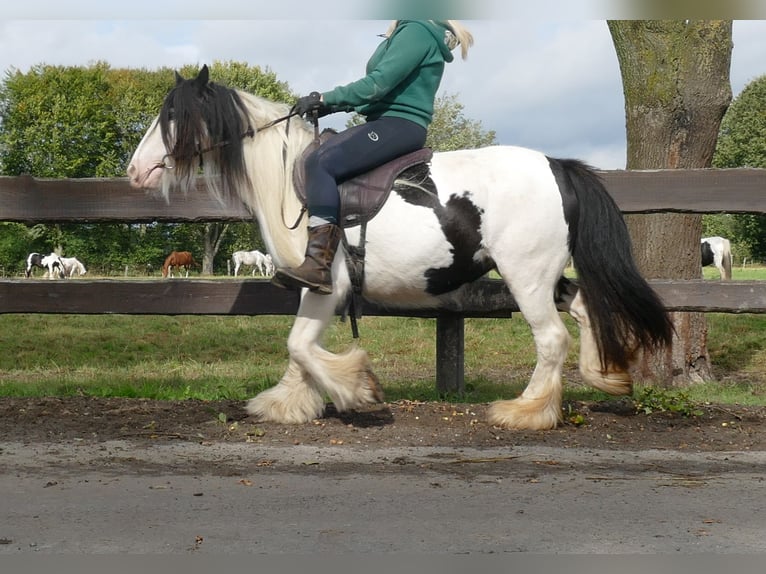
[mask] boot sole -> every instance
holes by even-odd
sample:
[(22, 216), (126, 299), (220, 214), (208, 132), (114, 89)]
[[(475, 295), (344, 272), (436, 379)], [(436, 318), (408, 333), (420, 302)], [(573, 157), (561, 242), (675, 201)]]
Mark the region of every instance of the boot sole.
[(278, 287), (286, 289), (297, 290), (304, 288), (308, 289), (312, 292), (324, 295), (332, 294), (332, 288), (333, 287), (319, 284), (309, 283), (304, 280), (297, 278), (283, 272), (277, 271), (271, 279), (271, 283)]

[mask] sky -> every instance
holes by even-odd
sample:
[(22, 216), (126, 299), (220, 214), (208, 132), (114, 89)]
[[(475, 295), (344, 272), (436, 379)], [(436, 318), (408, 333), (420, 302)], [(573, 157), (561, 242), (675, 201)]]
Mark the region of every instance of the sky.
[[(221, 9), (213, 13), (197, 0), (161, 2), (133, 0), (130, 11), (104, 9), (117, 4), (103, 1), (84, 8), (85, 0), (51, 1), (30, 0), (0, 9), (0, 72), (25, 71), (35, 64), (84, 65), (103, 60), (116, 68), (153, 68), (209, 64), (215, 61), (238, 61), (270, 69), (297, 94), (327, 90), (363, 77), (365, 65), (391, 20), (365, 19), (347, 11), (332, 11), (333, 0), (326, 0), (320, 18), (304, 19), (300, 9), (267, 13), (273, 19), (260, 19), (252, 0), (241, 15), (230, 0), (217, 0)], [(624, 103), (617, 59), (605, 19), (582, 17), (561, 10), (510, 18), (487, 13), (488, 18), (467, 17), (462, 20), (474, 35), (475, 44), (464, 62), (458, 55), (446, 68), (439, 95), (456, 95), (466, 118), (480, 122), (484, 131), (495, 130), (497, 143), (519, 145), (540, 150), (550, 156), (579, 158), (601, 169), (624, 169), (626, 156)], [(766, 20), (734, 20), (731, 85), (735, 97), (749, 82), (766, 73)], [(348, 115), (338, 114), (323, 119), (322, 127), (343, 128)], [(186, 6), (183, 18), (170, 5)], [(335, 14), (351, 19), (325, 19)], [(291, 0), (283, 0), (282, 7), (296, 4)], [(544, 17), (556, 13), (557, 20)]]

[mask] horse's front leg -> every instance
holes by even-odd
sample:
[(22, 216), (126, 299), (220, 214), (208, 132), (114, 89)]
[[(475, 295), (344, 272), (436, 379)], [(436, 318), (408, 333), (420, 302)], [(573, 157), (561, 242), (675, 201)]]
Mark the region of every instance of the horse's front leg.
[(289, 335), (287, 343), (291, 361), (284, 376), (276, 386), (261, 393), (249, 401), (247, 408), (249, 413), (263, 420), (294, 423), (307, 422), (321, 416), (324, 409), (323, 392), (328, 395), (339, 412), (383, 401), (383, 394), (377, 378), (372, 371), (368, 357), (364, 350), (354, 347), (342, 354), (334, 354), (322, 348), (320, 344), (321, 336), (333, 318), (339, 298), (336, 294), (330, 295), (319, 295), (307, 292), (303, 296), (297, 317)]
[(290, 359), (287, 369), (279, 383), (273, 387), (262, 392), (247, 402), (246, 411), (252, 416), (262, 421), (270, 421), (291, 424), (299, 424), (308, 422), (322, 416), (325, 406), (324, 400), (315, 383), (307, 372), (298, 365), (294, 360)]

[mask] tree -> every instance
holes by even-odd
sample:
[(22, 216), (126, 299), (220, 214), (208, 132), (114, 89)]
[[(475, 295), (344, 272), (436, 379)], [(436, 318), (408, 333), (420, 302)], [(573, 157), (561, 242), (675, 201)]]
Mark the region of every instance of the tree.
[(446, 94), (438, 97), (435, 102), (433, 119), (428, 130), (426, 145), (436, 151), (449, 151), (482, 147), (494, 144), (496, 140), (496, 135), (494, 131), (484, 132), (480, 121), (469, 119), (464, 116), (464, 105), (459, 102), (456, 94)]
[(41, 177), (106, 177), (114, 175), (122, 166), (115, 151), (118, 147), (118, 132), (115, 120), (111, 87), (108, 77), (108, 66), (102, 62), (85, 68), (75, 67), (34, 66), (27, 75), (17, 71), (8, 75), (0, 91), (0, 115), (3, 119), (0, 163), (5, 174), (14, 175), (26, 173)]
[[(699, 168), (710, 167), (721, 120), (731, 100), (729, 74), (732, 46), (732, 21), (677, 21), (609, 21), (608, 25), (618, 57), (622, 77), (626, 112), (628, 169)], [(659, 214), (655, 215), (635, 215), (626, 217), (639, 267), (648, 278), (694, 279), (701, 277), (700, 257), (701, 215)], [(712, 374), (707, 346), (707, 326), (703, 313), (673, 313), (676, 334), (672, 349), (652, 356), (644, 355), (639, 362), (638, 374), (658, 382), (683, 384), (710, 379)]]
[[(174, 85), (174, 70), (167, 68), (152, 70), (111, 69), (108, 64), (101, 62), (85, 67), (36, 65), (27, 73), (9, 71), (0, 87), (0, 173), (11, 176), (25, 174), (46, 178), (123, 177), (131, 155), (156, 115), (167, 92)], [(96, 270), (95, 262), (108, 262), (102, 271), (115, 272), (130, 266), (143, 272), (147, 267), (160, 265), (165, 254), (176, 248), (202, 253), (206, 273), (213, 273), (215, 255), (224, 243), (228, 224), (190, 224), (140, 225), (119, 224), (81, 225), (37, 225), (30, 228), (15, 226), (5, 228), (17, 235), (13, 242), (5, 241), (7, 245), (26, 245), (25, 251), (61, 251), (64, 255), (75, 254), (87, 261), (89, 268)], [(290, 101), (295, 100), (286, 83), (278, 81), (274, 72), (236, 62), (215, 62), (210, 67), (212, 80), (275, 100)], [(196, 68), (184, 67), (180, 73), (188, 75), (196, 74)], [(176, 245), (176, 236), (196, 243)]]
[[(720, 168), (752, 167), (757, 168), (766, 168), (766, 74), (750, 82), (732, 103), (723, 119), (713, 160), (713, 166)], [(718, 234), (733, 240), (741, 251), (740, 255), (746, 255), (757, 260), (766, 261), (766, 215), (727, 215), (710, 217), (711, 225), (718, 225)], [(722, 226), (728, 222), (728, 228)]]
[[(123, 174), (128, 155), (120, 149), (139, 142), (136, 138), (123, 145), (124, 137), (117, 117), (111, 71), (106, 63), (100, 62), (87, 67), (33, 66), (27, 74), (16, 71), (8, 72), (0, 88), (0, 166), (3, 175), (20, 175), (26, 173), (39, 177), (53, 178), (109, 177)], [(67, 253), (85, 257), (84, 245), (90, 246), (89, 251), (112, 261), (123, 252), (106, 238), (125, 230), (125, 225), (83, 226), (69, 225), (35, 225), (24, 234), (22, 226), (15, 229), (31, 251)]]

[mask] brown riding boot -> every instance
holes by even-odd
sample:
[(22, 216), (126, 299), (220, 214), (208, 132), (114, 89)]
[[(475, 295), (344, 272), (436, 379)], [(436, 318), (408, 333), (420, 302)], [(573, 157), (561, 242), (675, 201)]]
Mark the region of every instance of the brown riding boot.
[(307, 288), (312, 291), (321, 294), (332, 294), (332, 281), (331, 268), (341, 236), (341, 228), (334, 224), (327, 224), (308, 229), (309, 235), (305, 258), (302, 264), (296, 268), (278, 268), (271, 280), (273, 284), (285, 288)]

